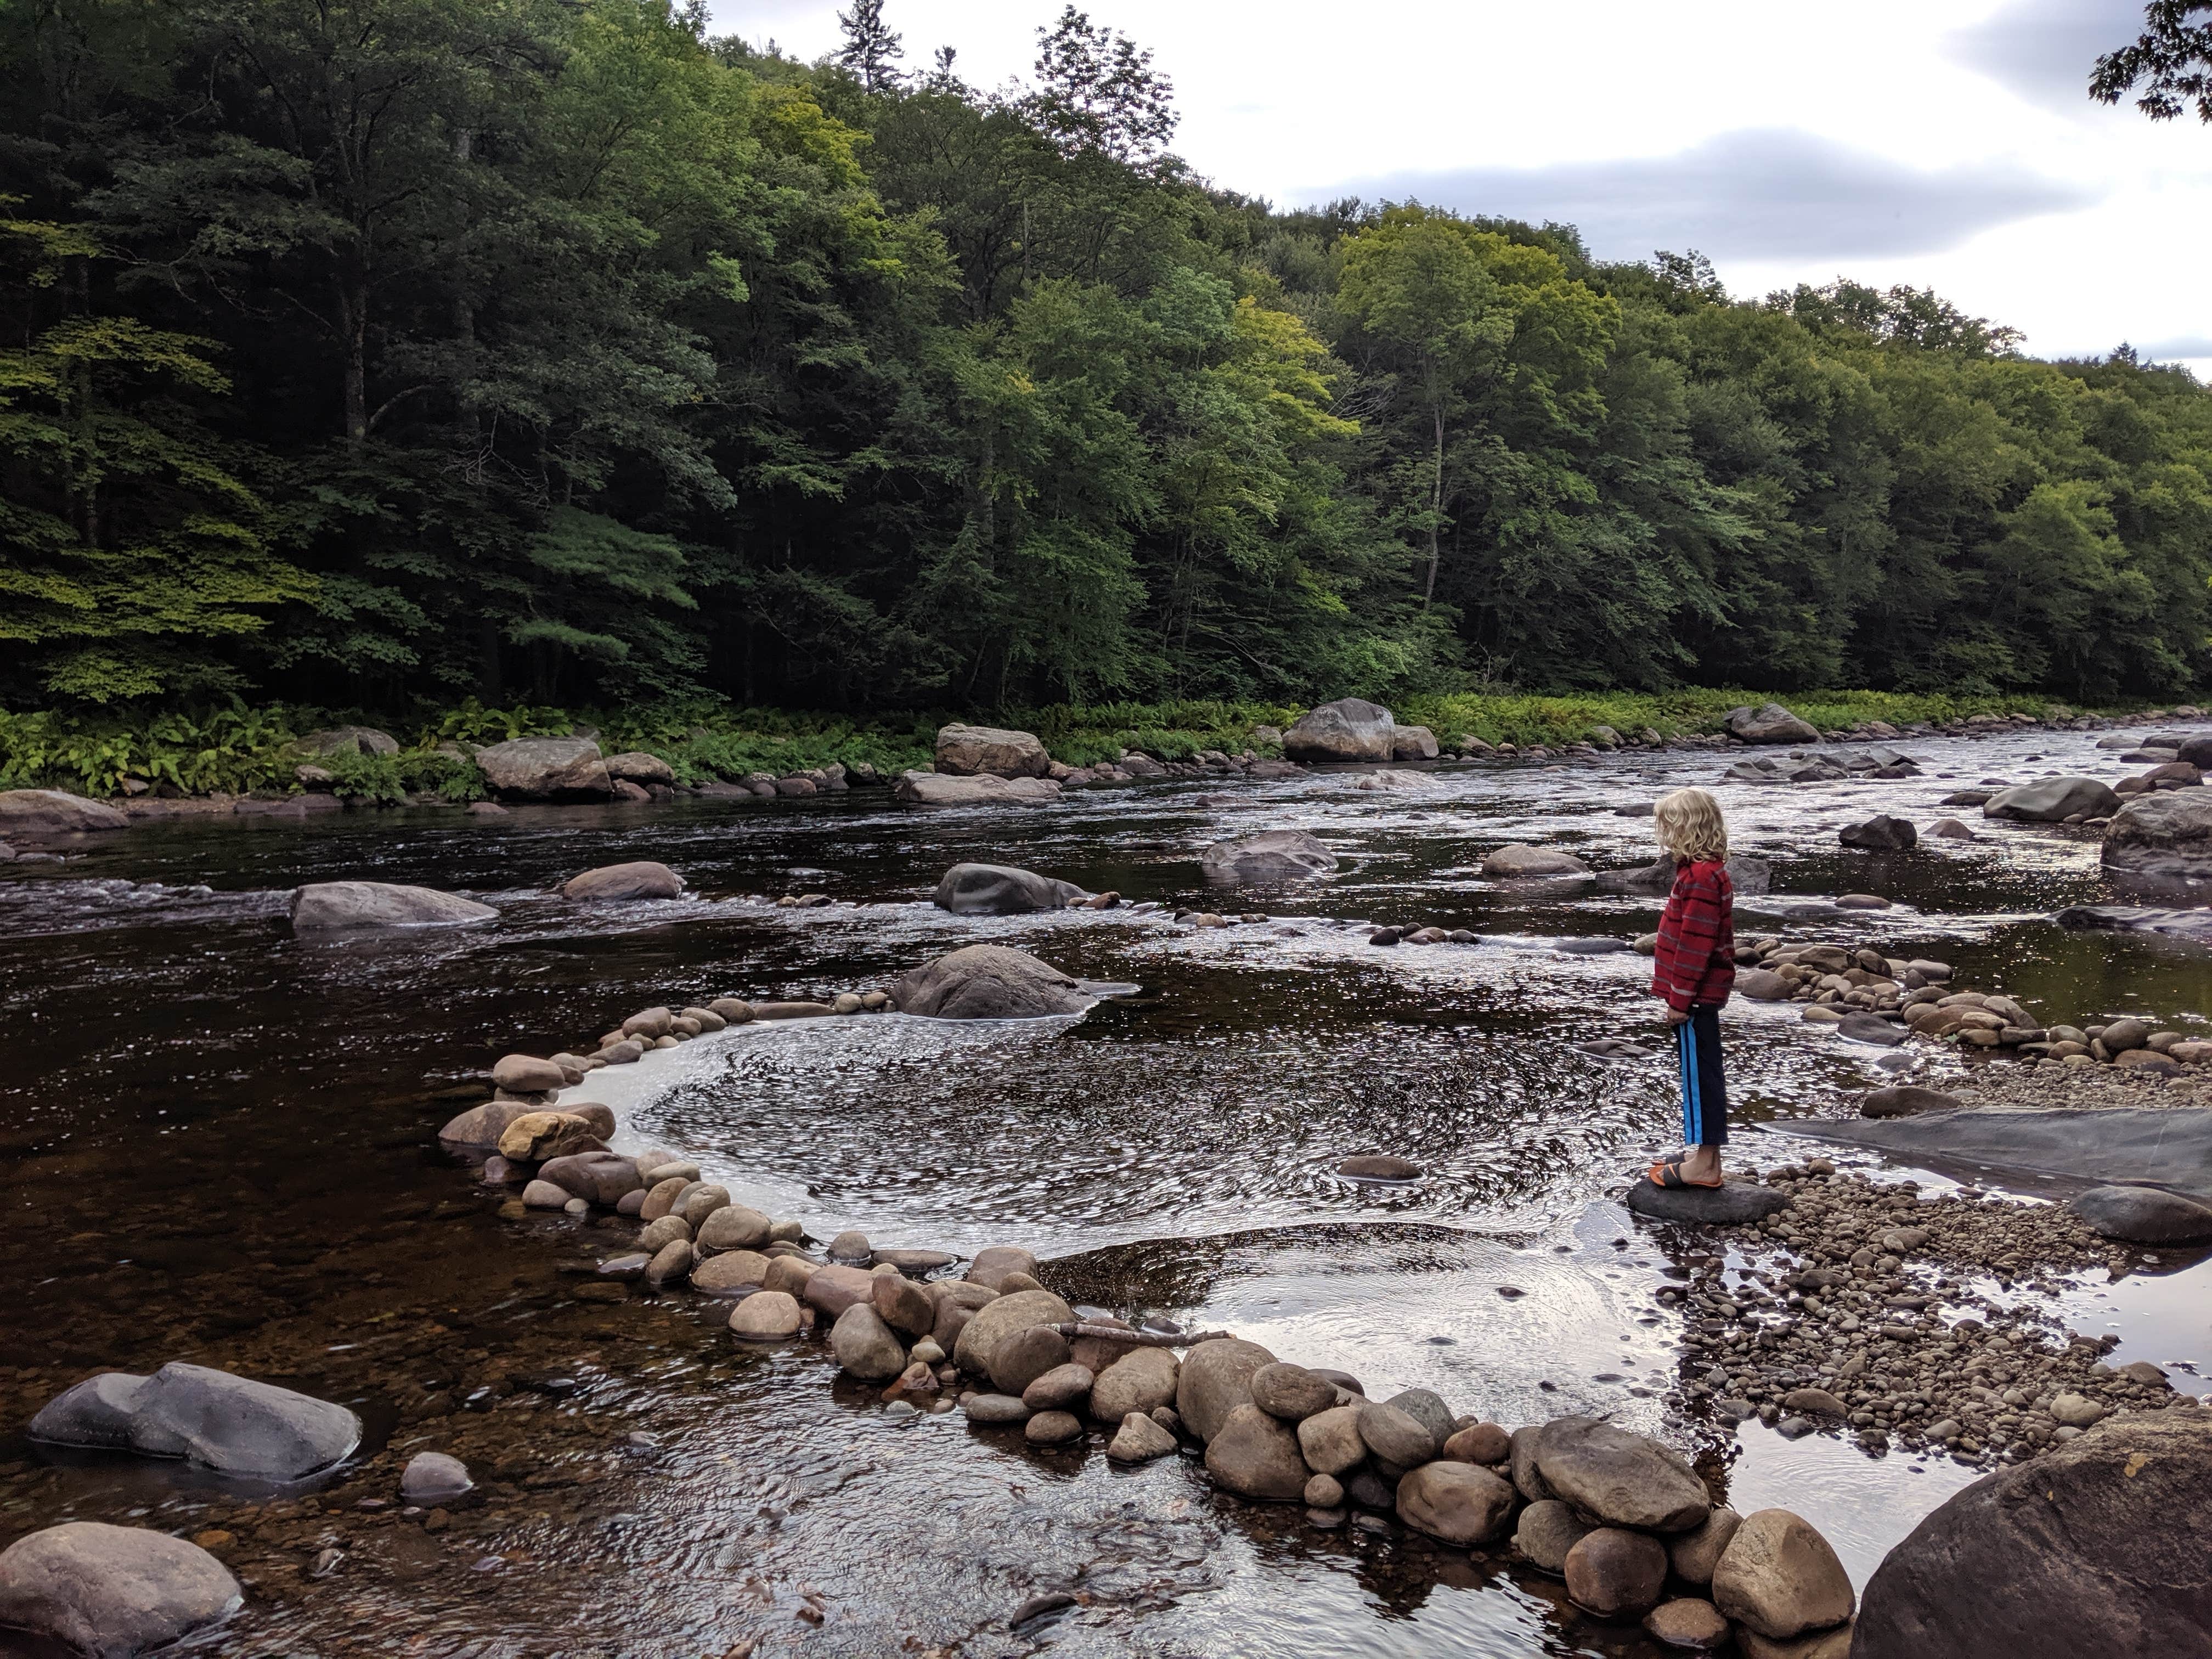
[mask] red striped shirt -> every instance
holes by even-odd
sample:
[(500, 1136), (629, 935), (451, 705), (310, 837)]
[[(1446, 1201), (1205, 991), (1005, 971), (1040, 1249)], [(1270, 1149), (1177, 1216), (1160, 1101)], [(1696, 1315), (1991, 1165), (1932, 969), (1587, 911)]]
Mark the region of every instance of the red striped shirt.
[(1659, 925), (1652, 990), (1676, 1011), (1726, 1003), (1735, 980), (1733, 953), (1733, 884), (1723, 863), (1700, 860), (1680, 866)]

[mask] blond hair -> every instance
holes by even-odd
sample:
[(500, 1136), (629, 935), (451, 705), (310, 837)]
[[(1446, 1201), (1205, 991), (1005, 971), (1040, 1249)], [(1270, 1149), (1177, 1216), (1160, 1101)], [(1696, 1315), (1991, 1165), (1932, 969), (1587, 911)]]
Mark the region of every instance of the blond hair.
[(1655, 838), (1662, 848), (1684, 862), (1709, 861), (1725, 862), (1729, 855), (1728, 830), (1719, 805), (1714, 796), (1701, 788), (1684, 787), (1659, 799), (1654, 809)]

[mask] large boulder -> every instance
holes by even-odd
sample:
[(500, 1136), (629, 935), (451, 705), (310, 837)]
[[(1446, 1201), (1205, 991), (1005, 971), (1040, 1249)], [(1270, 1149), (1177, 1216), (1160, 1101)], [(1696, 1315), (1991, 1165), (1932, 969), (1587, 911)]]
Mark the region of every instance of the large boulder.
[(605, 764), (611, 779), (645, 786), (655, 785), (672, 786), (675, 783), (675, 773), (667, 762), (648, 752), (632, 750), (605, 757)]
[(1488, 1543), (1504, 1534), (1517, 1501), (1514, 1487), (1492, 1472), (1471, 1463), (1437, 1461), (1412, 1469), (1399, 1483), (1395, 1494), (1397, 1516), (1407, 1526), (1450, 1544), (1465, 1547)]
[(2105, 835), (2101, 857), (2106, 868), (2137, 874), (2158, 877), (2212, 879), (2212, 790), (2182, 790), (2141, 795), (2118, 810)]
[(938, 774), (956, 776), (989, 775), (1005, 778), (1026, 777), (1043, 778), (1050, 773), (1051, 759), (1041, 740), (1031, 732), (962, 724), (952, 724), (941, 727), (936, 736), (933, 761)]
[(1534, 1443), (1534, 1462), (1550, 1492), (1571, 1504), (1577, 1513), (1598, 1524), (1668, 1533), (1685, 1531), (1705, 1522), (1712, 1506), (1709, 1489), (1688, 1462), (1669, 1447), (1599, 1419), (1572, 1416), (1556, 1419), (1543, 1425)]
[(346, 1457), (359, 1443), (362, 1425), (351, 1410), (277, 1386), (178, 1361), (144, 1378), (125, 1373), (104, 1373), (80, 1382), (48, 1402), (29, 1425), (31, 1437), (60, 1444), (122, 1448), (150, 1455), (180, 1457), (218, 1472), (285, 1480), (300, 1478)]
[(1909, 820), (1879, 812), (1863, 822), (1846, 825), (1838, 831), (1838, 842), (1844, 847), (1868, 850), (1886, 851), (1910, 850), (1917, 845), (1918, 836), (1916, 826)]
[(988, 774), (965, 776), (939, 772), (909, 771), (902, 774), (893, 793), (899, 801), (924, 805), (953, 805), (1008, 804), (1036, 805), (1056, 799), (1062, 790), (1060, 782), (1047, 777), (1025, 776), (1009, 779)]
[(88, 1522), (70, 1522), (27, 1534), (0, 1553), (0, 1639), (11, 1631), (30, 1639), (32, 1652), (75, 1653), (90, 1659), (120, 1659), (167, 1645), (228, 1617), (243, 1603), (240, 1585), (218, 1559), (195, 1544), (155, 1530)]
[(1192, 1346), (1180, 1367), (1175, 1407), (1185, 1428), (1202, 1442), (1210, 1442), (1237, 1407), (1252, 1405), (1250, 1378), (1262, 1367), (1275, 1362), (1275, 1355), (1260, 1345), (1235, 1338), (1219, 1338)]
[(663, 863), (642, 860), (593, 868), (570, 878), (561, 890), (563, 896), (573, 901), (617, 901), (680, 897), (685, 890), (684, 878)]
[(956, 915), (1012, 915), (1057, 909), (1089, 896), (1085, 890), (1073, 884), (1014, 866), (978, 863), (959, 863), (945, 872), (932, 897), (938, 907)]
[(40, 789), (0, 790), (0, 835), (32, 838), (46, 836), (125, 829), (131, 822), (124, 813), (102, 803), (62, 791)]
[(846, 1307), (836, 1317), (830, 1332), (831, 1348), (842, 1368), (863, 1380), (884, 1381), (899, 1375), (906, 1364), (906, 1354), (898, 1335), (868, 1302), (855, 1302)]
[(1791, 1511), (1770, 1508), (1745, 1516), (1719, 1557), (1711, 1580), (1712, 1600), (1726, 1616), (1770, 1639), (1784, 1640), (1843, 1623), (1852, 1613), (1854, 1597), (1851, 1582), (1832, 1546), (1818, 1530)]
[(1993, 1473), (1950, 1497), (1887, 1554), (1867, 1584), (1850, 1651), (1858, 1659), (2081, 1659), (2086, 1656), (2203, 1654), (2212, 1624), (2212, 1561), (2199, 1529), (2212, 1508), (2212, 1412), (2178, 1409), (2117, 1418), (2025, 1463)]
[(1431, 728), (1425, 726), (1394, 726), (1392, 736), (1392, 759), (1413, 762), (1438, 759), (1440, 753), (1439, 744)]
[(1253, 1499), (1289, 1501), (1301, 1498), (1311, 1473), (1303, 1460), (1296, 1431), (1291, 1425), (1249, 1402), (1234, 1407), (1207, 1441), (1205, 1465), (1218, 1484), (1241, 1496)]
[(1084, 992), (1081, 984), (1027, 952), (999, 945), (975, 945), (955, 951), (902, 976), (890, 988), (891, 1003), (902, 1013), (946, 1018), (1022, 1018), (1082, 1012), (1096, 1000)]
[(289, 911), (294, 933), (348, 930), (434, 928), (476, 925), (495, 921), (498, 913), (492, 907), (454, 895), (418, 886), (359, 881), (308, 884), (294, 890)]
[(1769, 702), (1756, 707), (1742, 706), (1731, 710), (1725, 718), (1726, 731), (1741, 742), (1756, 744), (1809, 744), (1820, 741), (1820, 732), (1779, 702)]
[[(2058, 822), (2077, 815), (2088, 817), (2109, 817), (2121, 807), (2120, 798), (2107, 786), (2095, 778), (2075, 775), (2048, 778), (2000, 790), (1982, 804), (1984, 818), (2034, 822)], [(2161, 795), (2154, 799), (2163, 800), (2178, 797)]]
[(1356, 698), (1343, 698), (1313, 708), (1283, 734), (1283, 753), (1291, 760), (1332, 762), (1389, 761), (1395, 757), (1395, 721), (1389, 708)]
[(1200, 866), (1208, 878), (1225, 881), (1276, 881), (1314, 877), (1331, 872), (1338, 866), (1337, 857), (1310, 833), (1296, 830), (1275, 830), (1209, 845), (1200, 854)]
[(527, 801), (586, 801), (606, 799), (613, 792), (612, 781), (596, 741), (573, 738), (532, 738), (511, 740), (477, 750), (477, 762), (493, 793), (502, 799)]

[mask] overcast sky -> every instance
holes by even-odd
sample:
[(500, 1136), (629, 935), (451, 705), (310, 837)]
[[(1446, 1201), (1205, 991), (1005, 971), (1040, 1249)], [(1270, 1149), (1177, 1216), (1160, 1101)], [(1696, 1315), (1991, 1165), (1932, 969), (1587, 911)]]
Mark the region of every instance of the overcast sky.
[[(1479, 0), (1370, 0), (1361, 6), (1282, 0), (1264, 6), (1208, 0), (1092, 0), (1088, 13), (1149, 47), (1177, 88), (1177, 152), (1215, 183), (1292, 206), (1352, 193), (1577, 224), (1600, 256), (1644, 258), (1656, 248), (1704, 251), (1737, 295), (1837, 277), (1931, 287), (1968, 310), (2023, 329), (2037, 355), (2100, 354), (2122, 343), (2212, 378), (2212, 128), (2089, 104), (2082, 89), (2094, 58), (2140, 32), (2141, 0), (1864, 0), (1842, 9), (1761, 0), (1588, 0), (1551, 7)], [(1030, 72), (1036, 28), (1058, 15), (1060, 0), (887, 0), (885, 14), (916, 66), (949, 44), (970, 83), (992, 87)], [(835, 49), (838, 0), (711, 0), (716, 27), (811, 58)]]

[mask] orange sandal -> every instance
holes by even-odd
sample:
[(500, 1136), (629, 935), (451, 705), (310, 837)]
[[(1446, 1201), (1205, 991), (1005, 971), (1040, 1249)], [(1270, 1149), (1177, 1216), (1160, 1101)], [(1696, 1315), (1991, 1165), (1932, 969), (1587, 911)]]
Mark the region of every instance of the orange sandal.
[(1724, 1180), (1700, 1181), (1688, 1179), (1683, 1176), (1678, 1164), (1664, 1162), (1652, 1164), (1647, 1170), (1646, 1177), (1656, 1186), (1664, 1188), (1686, 1189), (1692, 1188), (1712, 1190), (1723, 1187)]

